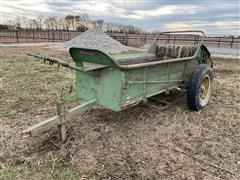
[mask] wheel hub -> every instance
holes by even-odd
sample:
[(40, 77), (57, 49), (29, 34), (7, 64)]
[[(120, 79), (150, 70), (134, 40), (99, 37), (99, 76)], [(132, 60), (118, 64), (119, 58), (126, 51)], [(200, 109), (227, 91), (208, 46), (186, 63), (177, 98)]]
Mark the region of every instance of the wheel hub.
[(199, 96), (200, 102), (202, 106), (203, 104), (203, 106), (207, 104), (209, 100), (211, 91), (211, 81), (209, 75), (206, 75), (203, 79), (201, 86), (201, 88)]

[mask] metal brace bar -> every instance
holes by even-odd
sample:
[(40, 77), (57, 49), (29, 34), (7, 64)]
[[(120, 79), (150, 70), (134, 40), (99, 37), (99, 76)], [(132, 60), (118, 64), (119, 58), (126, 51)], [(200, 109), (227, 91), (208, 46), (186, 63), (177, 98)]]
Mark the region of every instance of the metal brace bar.
[(55, 115), (55, 116), (48, 119), (37, 124), (30, 127), (26, 130), (23, 131), (24, 134), (30, 134), (31, 136), (35, 136), (54, 127), (55, 127), (60, 123), (60, 119), (58, 115)]
[(129, 84), (125, 87), (128, 87), (128, 85), (135, 84), (151, 83), (162, 83), (177, 82), (182, 82), (185, 80), (170, 80), (168, 81), (128, 81), (127, 84)]

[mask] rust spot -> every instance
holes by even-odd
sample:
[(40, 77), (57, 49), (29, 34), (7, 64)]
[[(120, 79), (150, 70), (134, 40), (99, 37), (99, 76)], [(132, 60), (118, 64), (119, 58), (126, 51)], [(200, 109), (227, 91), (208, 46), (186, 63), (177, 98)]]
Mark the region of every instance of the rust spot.
[(80, 50), (80, 55), (88, 56), (92, 56), (96, 54), (95, 53), (87, 50)]

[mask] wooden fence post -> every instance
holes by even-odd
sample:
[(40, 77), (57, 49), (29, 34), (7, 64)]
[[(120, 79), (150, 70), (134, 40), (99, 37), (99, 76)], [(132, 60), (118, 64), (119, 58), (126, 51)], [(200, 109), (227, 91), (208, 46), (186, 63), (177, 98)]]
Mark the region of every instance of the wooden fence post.
[(221, 37), (219, 37), (218, 44), (218, 49), (220, 47)]
[(168, 35), (167, 45), (168, 43), (169, 45), (170, 39), (170, 35)]
[(18, 30), (16, 30), (16, 37), (17, 43), (19, 43), (18, 32)]
[(141, 39), (140, 37), (140, 42), (138, 46), (140, 47), (141, 46), (143, 41), (143, 37), (141, 33), (140, 35)]
[(49, 28), (47, 32), (48, 32), (48, 42), (50, 42), (50, 34), (49, 30), (50, 32)]
[(197, 46), (199, 43), (199, 36), (200, 38), (199, 34), (197, 37), (196, 44)]
[(233, 35), (232, 38), (230, 45), (231, 49), (233, 47), (234, 37)]
[(34, 31), (35, 30), (32, 31), (33, 35), (33, 42), (35, 42)]
[(52, 32), (52, 42), (54, 42), (55, 36), (55, 34), (53, 30)]

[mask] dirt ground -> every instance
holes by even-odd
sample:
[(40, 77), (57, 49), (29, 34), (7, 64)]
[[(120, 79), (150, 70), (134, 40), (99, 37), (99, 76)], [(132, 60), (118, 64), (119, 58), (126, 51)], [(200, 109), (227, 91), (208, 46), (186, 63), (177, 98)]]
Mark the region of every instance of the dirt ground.
[[(115, 112), (98, 107), (85, 114), (72, 119), (68, 126), (68, 138), (66, 144), (58, 143), (56, 132), (52, 131), (33, 138), (23, 136), (22, 131), (31, 125), (35, 124), (48, 117), (55, 115), (55, 104), (62, 86), (67, 88), (75, 82), (74, 72), (67, 69), (50, 66), (26, 56), (26, 53), (35, 53), (44, 52), (71, 62), (70, 58), (66, 53), (53, 50), (47, 47), (19, 48), (12, 48), (8, 47), (0, 49), (0, 84), (0, 179), (139, 179), (203, 179), (207, 180), (222, 179), (240, 179), (240, 81), (239, 77), (240, 71), (240, 60), (214, 60), (214, 69), (215, 83), (213, 95), (211, 102), (205, 109), (199, 112), (190, 111), (187, 106), (185, 91), (173, 91), (167, 96), (163, 94), (157, 97), (172, 103), (170, 107), (164, 109), (157, 103), (151, 100), (147, 105), (143, 103), (120, 112)], [(67, 94), (64, 98), (69, 108), (80, 103), (75, 94)]]

